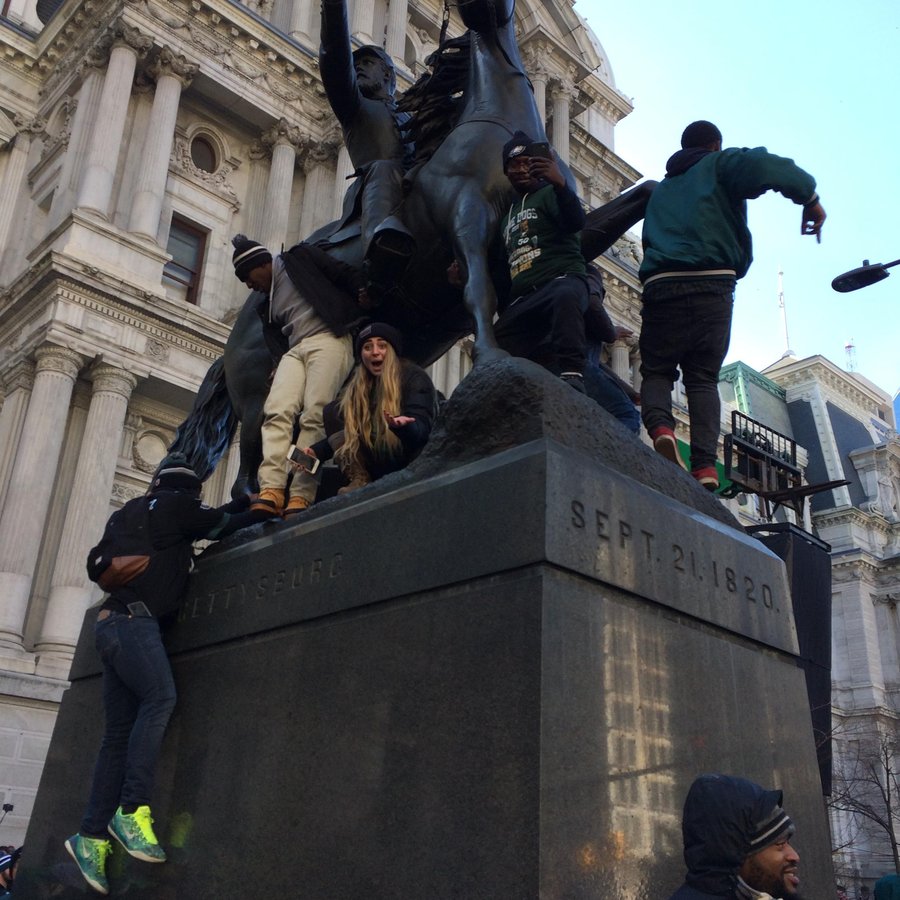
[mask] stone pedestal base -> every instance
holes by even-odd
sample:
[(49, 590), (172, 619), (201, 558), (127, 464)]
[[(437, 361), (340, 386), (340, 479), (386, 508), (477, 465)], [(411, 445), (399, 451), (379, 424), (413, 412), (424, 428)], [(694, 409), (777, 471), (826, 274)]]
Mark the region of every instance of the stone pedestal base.
[[(826, 897), (832, 883), (829, 845), (802, 671), (796, 667), (796, 639), (783, 565), (773, 554), (729, 524), (727, 515), (708, 516), (622, 474), (626, 464), (661, 485), (684, 478), (673, 490), (713, 511), (704, 492), (563, 384), (516, 364), (491, 367), (495, 378), (526, 373), (529, 421), (543, 420), (530, 440), (456, 467), (436, 462), (451, 444), (456, 414), (473, 425), (455, 396), (432, 448), (413, 471), (328, 503), (291, 525), (270, 525), (205, 557), (191, 582), (190, 595), (169, 642), (180, 700), (166, 737), (152, 812), (171, 861), (154, 867), (114, 854), (112, 892), (136, 898), (218, 897), (246, 890), (264, 898), (597, 898), (601, 900), (661, 900), (682, 880), (680, 810), (688, 785), (702, 771), (725, 771), (786, 789), (785, 805), (795, 820), (807, 896)], [(61, 879), (74, 887), (55, 896), (80, 896), (81, 884), (61, 845), (80, 820), (101, 728), (100, 680), (86, 623), (27, 839), (26, 897), (48, 897)], [(583, 417), (569, 448), (556, 440), (546, 411)], [(598, 430), (622, 448), (599, 461), (584, 435)]]

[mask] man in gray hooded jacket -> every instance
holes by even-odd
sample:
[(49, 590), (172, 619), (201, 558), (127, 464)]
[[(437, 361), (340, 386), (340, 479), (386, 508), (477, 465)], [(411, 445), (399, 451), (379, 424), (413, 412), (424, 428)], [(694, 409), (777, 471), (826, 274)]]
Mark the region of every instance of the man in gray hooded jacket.
[(768, 790), (746, 779), (718, 774), (704, 774), (696, 779), (688, 792), (683, 813), (684, 857), (688, 870), (684, 883), (669, 900), (710, 900), (714, 898), (731, 898), (735, 900), (800, 900), (798, 871), (799, 857), (788, 842), (795, 831), (792, 821), (782, 807), (782, 791)]

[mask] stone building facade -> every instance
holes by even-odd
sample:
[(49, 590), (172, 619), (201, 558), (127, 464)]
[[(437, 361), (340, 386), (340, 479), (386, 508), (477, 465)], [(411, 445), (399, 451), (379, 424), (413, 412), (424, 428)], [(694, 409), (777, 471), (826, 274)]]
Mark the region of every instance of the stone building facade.
[[(856, 897), (863, 897), (879, 876), (896, 868), (887, 831), (850, 807), (857, 803), (889, 822), (892, 814), (885, 800), (892, 802), (894, 835), (899, 835), (900, 769), (900, 592), (900, 445), (890, 395), (856, 373), (845, 372), (821, 355), (799, 360), (788, 354), (760, 374), (739, 363), (723, 368), (720, 390), (724, 400), (723, 427), (732, 407), (796, 440), (802, 451), (798, 454), (806, 484), (845, 481), (849, 484), (812, 496), (802, 526), (831, 546), (832, 719), (833, 785), (830, 808), (836, 877)], [(731, 502), (734, 511), (749, 525), (759, 520), (759, 509), (751, 497)], [(872, 777), (887, 791), (883, 795)]]
[[(113, 507), (144, 491), (208, 367), (221, 354), (233, 316), (247, 294), (232, 274), (230, 236), (243, 231), (271, 247), (287, 246), (337, 216), (351, 167), (317, 72), (318, 3), (303, 0), (5, 0), (0, 22), (0, 539), (0, 798), (15, 806), (0, 828), (0, 843), (21, 842), (84, 612), (99, 594), (86, 578), (83, 560)], [(568, 0), (519, 0), (515, 16), (520, 46), (554, 145), (573, 170), (581, 196), (591, 208), (633, 184), (640, 174), (614, 153), (614, 126), (632, 107), (617, 89), (603, 48)], [(400, 90), (412, 84), (439, 40), (443, 7), (435, 0), (350, 0), (353, 39), (384, 46), (396, 62)], [(637, 245), (628, 237), (603, 259), (613, 317), (637, 330)], [(438, 387), (449, 394), (470, 366), (464, 341), (432, 368)], [(210, 503), (225, 497), (236, 469), (233, 452), (205, 488)], [(634, 380), (636, 345), (623, 341), (612, 349), (612, 363), (621, 376)], [(448, 33), (463, 31), (454, 11)]]

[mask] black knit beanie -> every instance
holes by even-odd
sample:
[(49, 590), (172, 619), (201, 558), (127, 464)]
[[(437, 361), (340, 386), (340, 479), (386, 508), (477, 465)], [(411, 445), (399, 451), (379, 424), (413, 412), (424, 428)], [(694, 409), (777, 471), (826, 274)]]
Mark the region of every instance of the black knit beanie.
[(751, 828), (748, 838), (750, 847), (747, 855), (756, 853), (782, 840), (789, 840), (794, 832), (794, 826), (791, 819), (782, 807), (782, 791), (765, 791), (762, 806), (757, 808), (755, 820), (750, 822)]
[(235, 248), (233, 255), (233, 264), (236, 276), (241, 282), (245, 282), (251, 271), (256, 268), (272, 261), (272, 255), (269, 250), (256, 241), (251, 240), (242, 234), (237, 234), (232, 239), (232, 243)]
[(368, 340), (375, 337), (381, 338), (388, 342), (393, 348), (399, 358), (402, 354), (402, 338), (400, 332), (395, 328), (385, 323), (379, 322), (369, 324), (361, 330), (356, 338), (355, 347), (355, 354), (357, 358), (360, 358), (363, 345)]
[(533, 142), (532, 138), (522, 131), (516, 131), (508, 142), (503, 147), (502, 155), (503, 171), (505, 172), (507, 168), (509, 160), (514, 158), (523, 154), (526, 148)]
[(173, 453), (166, 457), (157, 472), (151, 490), (171, 490), (200, 491), (202, 487), (202, 482), (188, 462), (186, 457), (179, 453)]

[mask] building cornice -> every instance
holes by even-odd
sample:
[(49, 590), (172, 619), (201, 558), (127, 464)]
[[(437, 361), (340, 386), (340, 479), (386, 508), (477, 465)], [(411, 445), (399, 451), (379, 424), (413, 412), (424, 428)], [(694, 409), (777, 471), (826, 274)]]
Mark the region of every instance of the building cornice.
[[(5, 292), (0, 317), (0, 342), (10, 366), (28, 357), (36, 345), (53, 334), (87, 356), (118, 354), (129, 361), (128, 369), (148, 371), (168, 359), (170, 350), (178, 350), (210, 362), (221, 356), (230, 328), (198, 308), (159, 297), (149, 298), (128, 284), (105, 276), (100, 270), (88, 271), (82, 263), (63, 254), (51, 251), (31, 267)], [(64, 312), (66, 307), (78, 308), (105, 321), (121, 325), (141, 335), (145, 342), (131, 341), (127, 346), (111, 345), (101, 332), (92, 333), (72, 324), (73, 314)]]
[(880, 390), (868, 387), (851, 375), (840, 369), (824, 357), (818, 355), (773, 369), (763, 374), (785, 390), (787, 402), (801, 398), (805, 390), (817, 385), (823, 388), (834, 398), (848, 400), (854, 407), (868, 415), (872, 415), (877, 408), (890, 403), (890, 397)]
[(734, 384), (741, 380), (747, 381), (760, 388), (779, 400), (784, 401), (786, 397), (785, 389), (745, 363), (739, 361), (723, 367), (720, 373), (719, 380)]

